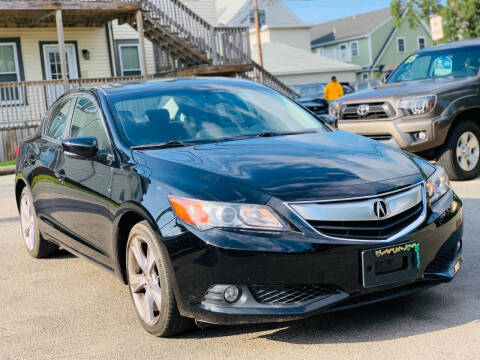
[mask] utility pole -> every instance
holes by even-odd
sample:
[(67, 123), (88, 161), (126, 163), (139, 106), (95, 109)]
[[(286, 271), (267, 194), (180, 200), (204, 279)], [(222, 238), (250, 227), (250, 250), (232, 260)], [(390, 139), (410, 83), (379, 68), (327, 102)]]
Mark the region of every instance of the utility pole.
[[(258, 4), (258, 0), (253, 0), (254, 21), (255, 25), (256, 32), (257, 48), (257, 52), (258, 62), (261, 67), (263, 67), (263, 58), (261, 44), (260, 22), (259, 17)], [(260, 82), (263, 82), (263, 75), (260, 71)]]

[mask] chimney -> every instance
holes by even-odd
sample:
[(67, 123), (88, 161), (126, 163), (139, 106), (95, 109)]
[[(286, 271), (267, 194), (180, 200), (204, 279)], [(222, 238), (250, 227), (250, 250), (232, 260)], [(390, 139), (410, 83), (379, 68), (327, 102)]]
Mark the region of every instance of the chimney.
[(334, 36), (335, 38), (336, 36), (336, 28), (337, 27), (333, 26), (332, 32)]

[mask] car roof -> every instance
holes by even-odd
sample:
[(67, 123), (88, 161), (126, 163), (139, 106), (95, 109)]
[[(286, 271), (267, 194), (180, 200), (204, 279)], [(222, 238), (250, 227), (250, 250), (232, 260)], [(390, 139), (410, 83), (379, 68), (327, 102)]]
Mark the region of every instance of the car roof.
[(472, 40), (460, 41), (443, 44), (438, 45), (422, 49), (422, 50), (418, 51), (418, 53), (428, 52), (435, 51), (453, 49), (461, 48), (465, 47), (480, 46), (480, 39), (474, 39)]
[(171, 87), (197, 87), (203, 85), (227, 85), (255, 87), (261, 87), (262, 85), (251, 80), (247, 80), (221, 77), (189, 77), (185, 78), (170, 78), (132, 81), (116, 82), (101, 84), (97, 84), (93, 86), (83, 86), (80, 90), (85, 90), (102, 91), (106, 96), (129, 91), (145, 91)]

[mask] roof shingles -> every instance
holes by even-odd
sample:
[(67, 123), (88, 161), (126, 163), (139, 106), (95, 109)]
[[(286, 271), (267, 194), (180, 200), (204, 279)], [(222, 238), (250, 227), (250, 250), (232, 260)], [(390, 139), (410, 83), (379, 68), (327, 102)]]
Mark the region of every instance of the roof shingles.
[(317, 46), (326, 43), (348, 38), (367, 34), (389, 18), (391, 16), (389, 8), (382, 9), (370, 12), (319, 24), (311, 28), (311, 32), (312, 46)]

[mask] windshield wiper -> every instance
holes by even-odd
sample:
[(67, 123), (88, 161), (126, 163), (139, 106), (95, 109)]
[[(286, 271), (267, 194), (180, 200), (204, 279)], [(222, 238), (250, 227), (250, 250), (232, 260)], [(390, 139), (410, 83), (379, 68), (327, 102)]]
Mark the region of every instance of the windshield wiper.
[(269, 137), (280, 136), (293, 135), (309, 133), (314, 133), (318, 131), (314, 130), (300, 130), (302, 131), (283, 132), (268, 132), (270, 131), (263, 132), (257, 135), (254, 136), (256, 137)]
[(259, 133), (259, 134), (255, 136), (258, 137), (271, 137), (284, 135), (283, 133), (271, 132), (267, 131), (265, 132)]
[(192, 143), (188, 143), (175, 140), (171, 140), (163, 143), (153, 144), (139, 145), (135, 146), (131, 146), (132, 151), (133, 150), (150, 149), (157, 148), (162, 149), (168, 148), (183, 147), (195, 145)]

